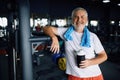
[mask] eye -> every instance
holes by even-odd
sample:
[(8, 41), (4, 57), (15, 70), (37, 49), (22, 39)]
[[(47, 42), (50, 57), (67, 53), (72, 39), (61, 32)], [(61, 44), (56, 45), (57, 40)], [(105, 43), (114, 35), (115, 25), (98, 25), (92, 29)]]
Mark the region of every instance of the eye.
[(77, 16), (74, 16), (74, 18), (77, 18)]
[(83, 16), (81, 16), (81, 18), (86, 18)]

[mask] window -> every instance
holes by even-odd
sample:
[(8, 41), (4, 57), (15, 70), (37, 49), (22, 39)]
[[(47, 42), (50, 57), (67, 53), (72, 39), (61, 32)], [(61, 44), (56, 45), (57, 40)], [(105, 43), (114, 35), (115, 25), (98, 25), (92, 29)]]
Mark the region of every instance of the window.
[(62, 27), (66, 25), (67, 23), (66, 19), (56, 19), (56, 25), (58, 25), (58, 27)]
[(91, 26), (98, 26), (98, 21), (96, 20), (91, 20), (90, 23)]
[(5, 17), (0, 17), (0, 26), (2, 27), (6, 27), (8, 25), (7, 22), (7, 18)]

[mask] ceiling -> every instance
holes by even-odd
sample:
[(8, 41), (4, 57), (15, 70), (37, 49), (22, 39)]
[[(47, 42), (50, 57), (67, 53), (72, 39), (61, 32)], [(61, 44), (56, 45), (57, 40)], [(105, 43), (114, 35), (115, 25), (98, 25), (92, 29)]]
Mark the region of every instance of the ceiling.
[(72, 10), (75, 8), (81, 6), (79, 7), (83, 7), (86, 8), (89, 12), (93, 11), (91, 12), (97, 11), (97, 12), (101, 11), (102, 12), (110, 10), (108, 9), (110, 8), (116, 12), (116, 11), (119, 12), (120, 12), (120, 6), (117, 6), (117, 5), (120, 1), (118, 0), (111, 0), (111, 2), (109, 3), (102, 3), (102, 0), (30, 0), (31, 10), (31, 12), (41, 14), (47, 14), (47, 13), (53, 16), (53, 15), (56, 16), (66, 16), (70, 15)]
[[(119, 3), (120, 3), (120, 0), (109, 0), (112, 2), (108, 3), (102, 3), (102, 0), (29, 0), (30, 2), (30, 6), (31, 12), (38, 13), (47, 14), (47, 13), (52, 15), (53, 12), (57, 12), (58, 15), (59, 13), (58, 11), (60, 10), (61, 13), (63, 8), (64, 12), (65, 11), (70, 13), (73, 8), (77, 6), (85, 7), (93, 9), (91, 8), (95, 7), (93, 8), (98, 8), (98, 9), (102, 7), (104, 8), (106, 5), (109, 9), (109, 7), (113, 9), (117, 9), (118, 12), (120, 12), (120, 6), (116, 5)], [(18, 3), (16, 2), (19, 0), (0, 0), (0, 15), (3, 15), (9, 13), (10, 11), (14, 12), (17, 11), (18, 7)], [(62, 13), (66, 15), (65, 16), (69, 14), (65, 14), (65, 13), (66, 12)]]

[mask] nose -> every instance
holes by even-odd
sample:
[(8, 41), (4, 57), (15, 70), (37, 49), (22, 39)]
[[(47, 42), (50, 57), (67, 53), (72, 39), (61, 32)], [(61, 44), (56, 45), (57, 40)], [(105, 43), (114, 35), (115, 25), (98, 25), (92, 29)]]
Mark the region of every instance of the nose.
[(80, 22), (81, 22), (81, 17), (78, 17), (77, 21)]

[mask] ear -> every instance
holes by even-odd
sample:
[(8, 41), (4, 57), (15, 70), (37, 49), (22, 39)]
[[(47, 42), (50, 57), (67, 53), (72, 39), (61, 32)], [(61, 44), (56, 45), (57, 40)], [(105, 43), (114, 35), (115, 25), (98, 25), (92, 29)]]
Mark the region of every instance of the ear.
[(88, 26), (88, 20), (85, 25), (86, 26)]

